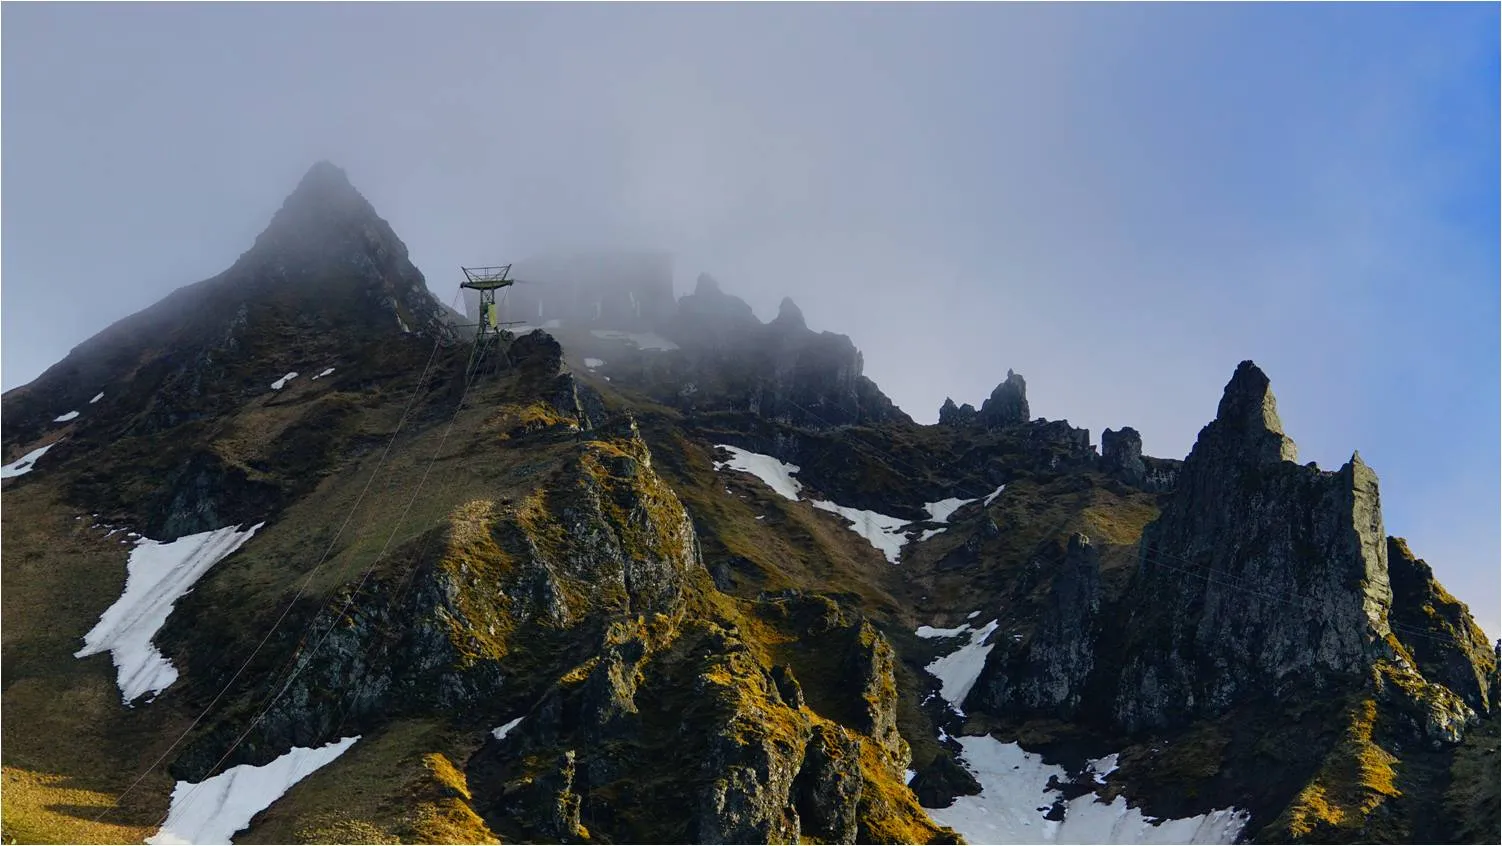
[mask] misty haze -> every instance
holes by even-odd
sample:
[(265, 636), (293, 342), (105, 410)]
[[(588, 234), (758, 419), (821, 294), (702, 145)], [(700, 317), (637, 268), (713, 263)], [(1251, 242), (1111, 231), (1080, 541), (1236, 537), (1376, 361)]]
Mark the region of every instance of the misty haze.
[(4, 842), (870, 842), (975, 843), (1498, 842), (1499, 823), (1499, 316), (1499, 10), (1495, 4), (7, 4), (3, 6), (2, 386)]

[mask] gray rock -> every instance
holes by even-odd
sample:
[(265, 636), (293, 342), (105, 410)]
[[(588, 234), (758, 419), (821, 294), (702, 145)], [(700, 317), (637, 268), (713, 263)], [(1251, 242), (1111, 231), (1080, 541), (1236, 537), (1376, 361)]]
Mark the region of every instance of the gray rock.
[(1030, 419), (1030, 411), (1026, 397), (1026, 385), (1023, 377), (1009, 369), (1005, 380), (994, 389), (989, 397), (982, 405), (977, 415), (976, 422), (987, 428), (997, 428), (1025, 423)]
[(1184, 466), (1174, 494), (1159, 519), (1144, 530), (1140, 563), (1127, 599), (1129, 641), (1115, 706), (1117, 720), (1132, 731), (1219, 713), (1246, 696), (1360, 683), (1388, 631), (1386, 613), (1391, 601), (1376, 475), (1356, 456), (1338, 472), (1330, 473), (1292, 463), (1297, 449), (1282, 431), (1267, 377), (1250, 362), (1242, 362), (1226, 389), (1216, 420), (1205, 427)]

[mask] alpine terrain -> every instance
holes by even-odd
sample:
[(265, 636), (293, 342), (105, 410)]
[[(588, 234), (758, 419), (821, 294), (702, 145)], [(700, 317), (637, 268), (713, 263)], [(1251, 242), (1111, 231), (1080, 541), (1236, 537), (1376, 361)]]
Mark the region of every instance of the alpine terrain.
[(918, 425), (881, 392), (847, 336), (811, 330), (791, 299), (768, 324), (708, 276), (679, 298), (663, 256), (604, 254), (521, 263), (499, 306), (509, 330), (477, 340), (473, 321), (433, 297), (399, 237), (334, 165), (311, 168), (252, 247), (227, 269), (105, 329), (3, 402), (3, 835), (5, 842), (1132, 843), (1335, 842), (1498, 842), (1498, 651), (1414, 549), (1384, 531), (1378, 475), (1357, 453), (1335, 470), (1302, 463), (1278, 416), (1269, 376), (1250, 361), (1226, 362), (1227, 385), (1187, 458), (1149, 458), (1130, 426), (1098, 433), (1032, 416), (1023, 376), (1007, 371), (980, 404), (945, 402), (936, 425)]

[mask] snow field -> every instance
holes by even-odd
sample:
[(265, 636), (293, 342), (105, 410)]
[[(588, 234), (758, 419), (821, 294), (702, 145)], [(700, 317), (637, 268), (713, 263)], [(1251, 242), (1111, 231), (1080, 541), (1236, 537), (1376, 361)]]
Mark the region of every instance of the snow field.
[(236, 833), (247, 827), (253, 817), (279, 799), (298, 782), (335, 760), (361, 738), (357, 735), (316, 748), (295, 747), (267, 764), (260, 766), (242, 764), (196, 784), (182, 781), (177, 782), (172, 795), (168, 818), (157, 833), (146, 840), (146, 844), (229, 844)]
[(127, 581), (121, 597), (103, 612), (98, 623), (84, 637), (84, 646), (73, 655), (79, 658), (110, 651), (124, 703), (129, 705), (142, 695), (160, 693), (179, 677), (175, 667), (152, 645), (152, 639), (166, 621), (178, 599), (187, 594), (202, 575), (250, 539), (264, 522), (241, 532), (234, 526), (183, 537), (168, 544), (140, 537), (127, 563)]

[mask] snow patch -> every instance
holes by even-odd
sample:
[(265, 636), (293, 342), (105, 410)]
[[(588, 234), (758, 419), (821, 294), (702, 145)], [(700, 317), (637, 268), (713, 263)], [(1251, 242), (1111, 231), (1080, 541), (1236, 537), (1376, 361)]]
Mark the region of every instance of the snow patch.
[(966, 620), (971, 620), (978, 616), (982, 612), (978, 610), (973, 611), (966, 615)]
[(885, 556), (891, 564), (899, 563), (901, 549), (906, 543), (905, 531), (908, 521), (875, 512), (838, 505), (832, 502), (811, 500), (810, 504), (816, 508), (840, 515), (852, 523), (851, 529), (862, 536)]
[(715, 470), (721, 470), (726, 468), (754, 475), (775, 492), (787, 499), (797, 501), (803, 486), (792, 475), (800, 470), (799, 466), (784, 463), (770, 456), (752, 452), (728, 445), (716, 445), (716, 449), (722, 449), (730, 453), (731, 457), (728, 461), (715, 461)]
[(329, 367), (310, 378), (312, 381), (329, 375), (335, 372), (336, 367)]
[(642, 333), (625, 332), (615, 330), (591, 329), (590, 333), (594, 336), (601, 339), (623, 341), (634, 345), (642, 350), (670, 351), (679, 349), (677, 344), (655, 333), (648, 332)]
[[(978, 500), (976, 499), (949, 498), (924, 505), (925, 509), (929, 515), (929, 522), (947, 524), (951, 516), (961, 508)], [(922, 530), (917, 542), (922, 542), (948, 529), (947, 525), (938, 528)], [(983, 507), (987, 507), (1002, 491), (1006, 486), (1002, 485), (990, 494), (983, 498)]]
[(915, 633), (918, 637), (927, 639), (955, 637), (965, 633), (971, 631), (971, 627), (967, 624), (963, 624), (953, 628), (937, 628), (925, 625), (918, 627)]
[(521, 722), (524, 717), (518, 717), (503, 725), (492, 729), (491, 734), (497, 740), (501, 740), (513, 729)]
[(75, 410), (58, 416), (59, 417), (54, 418), (53, 422), (67, 422), (79, 417), (79, 412)]
[[(1248, 820), (1247, 814), (1230, 807), (1194, 817), (1164, 820), (1147, 817), (1138, 808), (1130, 808), (1122, 795), (1107, 805), (1090, 792), (1063, 802), (1062, 791), (1048, 787), (1051, 779), (1068, 782), (1068, 774), (1060, 767), (1044, 763), (1041, 756), (1025, 752), (1016, 743), (1004, 744), (989, 736), (958, 738), (965, 764), (983, 786), (980, 795), (958, 797), (949, 808), (927, 809), (939, 824), (951, 826), (972, 843), (1128, 843), (1211, 844), (1234, 843)], [(1086, 769), (1097, 775), (1115, 768), (1115, 755), (1090, 762)], [(1044, 817), (1055, 804), (1062, 804), (1063, 819), (1055, 822)]]
[[(901, 550), (906, 541), (903, 534), (908, 524), (905, 520), (871, 511), (842, 506), (830, 501), (808, 500), (809, 504), (818, 509), (837, 514), (850, 522), (850, 529), (863, 537), (891, 563), (898, 563)], [(717, 470), (728, 468), (753, 474), (775, 492), (789, 500), (799, 501), (802, 484), (792, 476), (801, 469), (796, 465), (787, 464), (767, 455), (755, 453), (732, 446), (721, 444), (715, 446), (732, 454), (730, 460), (714, 462)]]
[(410, 333), (411, 330), (402, 318), (399, 313), (395, 313), (398, 324), (403, 333)]
[[(998, 620), (993, 620), (981, 628), (972, 630), (970, 641), (953, 652), (938, 658), (926, 666), (926, 670), (941, 681), (940, 694), (951, 706), (956, 713), (963, 717), (962, 704), (984, 667), (985, 660), (994, 645), (984, 643), (998, 626)], [(972, 629), (967, 623), (962, 629)]]
[(31, 472), (35, 467), (36, 461), (56, 444), (56, 442), (39, 448), (26, 454), (14, 462), (0, 467), (0, 479), (16, 477)]
[(584, 361), (586, 368), (597, 368), (603, 366), (606, 362), (603, 360), (596, 358), (586, 357)]
[(243, 532), (232, 526), (188, 536), (166, 543), (141, 537), (129, 557), (126, 585), (121, 597), (102, 614), (98, 623), (84, 637), (84, 646), (73, 655), (80, 658), (110, 650), (123, 700), (128, 706), (141, 695), (159, 693), (175, 681), (179, 673), (151, 642), (153, 637), (166, 621), (176, 601), (191, 590), (194, 584), (207, 570), (243, 545), (265, 523), (260, 523)]
[(259, 766), (242, 764), (197, 784), (180, 781), (175, 786), (167, 819), (158, 832), (146, 840), (146, 844), (229, 844), (235, 834), (248, 826), (253, 817), (279, 799), (298, 782), (335, 760), (361, 738), (357, 734), (318, 748), (295, 747), (267, 764)]
[(295, 372), (289, 372), (271, 384), (271, 388), (274, 390), (280, 390), (291, 380), (296, 378), (299, 374)]
[(104, 396), (104, 392), (101, 391), (92, 398), (89, 402), (89, 404), (94, 404), (101, 400)]

